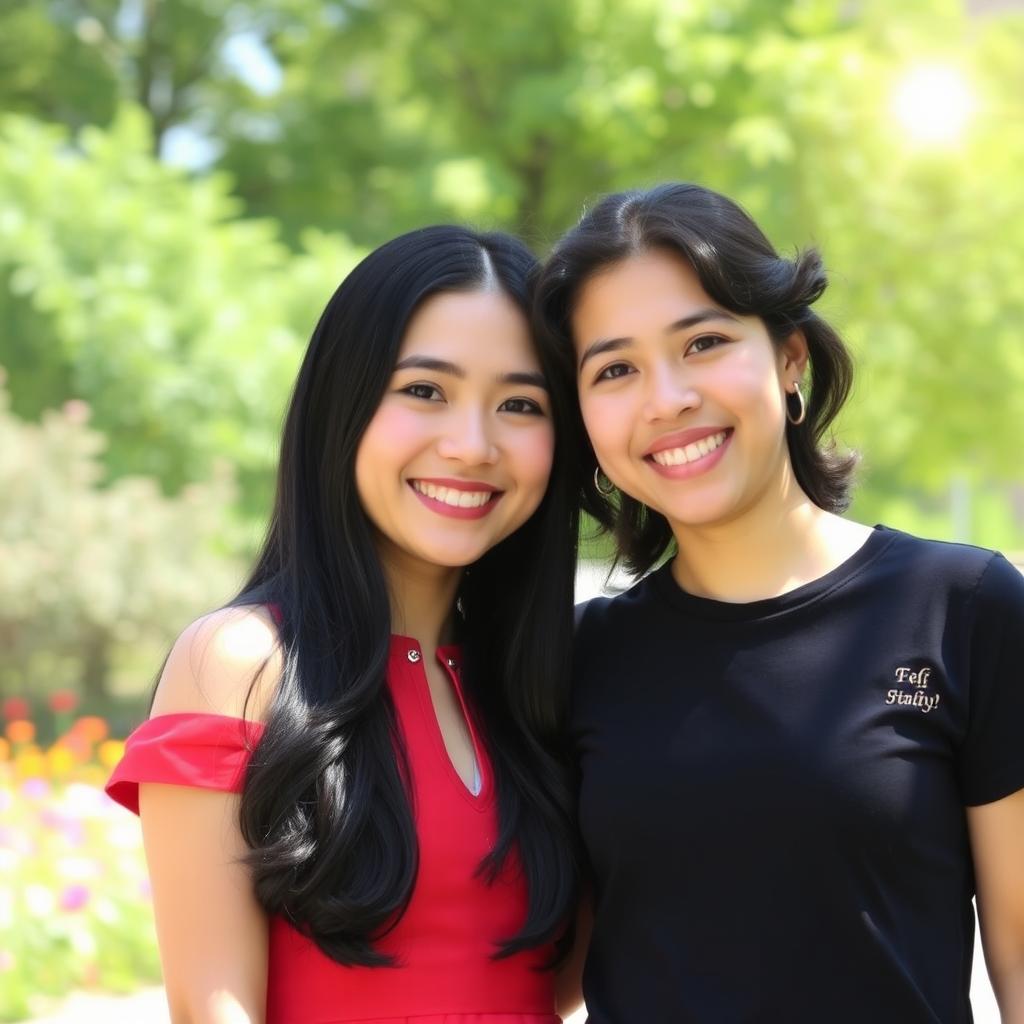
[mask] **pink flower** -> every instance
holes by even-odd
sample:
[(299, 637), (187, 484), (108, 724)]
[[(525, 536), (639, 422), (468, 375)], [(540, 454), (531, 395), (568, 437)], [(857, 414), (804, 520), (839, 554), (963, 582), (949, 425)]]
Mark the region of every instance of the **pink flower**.
[(39, 821), (44, 827), (56, 830), (60, 829), (64, 823), (64, 819), (58, 811), (52, 807), (46, 807), (39, 813)]
[(62, 891), (59, 904), (62, 911), (73, 912), (80, 910), (88, 903), (90, 896), (90, 890), (86, 886), (79, 884), (73, 884), (68, 886)]
[(50, 785), (45, 779), (37, 778), (29, 778), (22, 783), (21, 790), (22, 795), (29, 799), (41, 799), (50, 795)]
[(60, 825), (60, 830), (65, 842), (70, 846), (75, 847), (83, 845), (85, 841), (85, 830), (81, 822), (74, 820), (63, 820)]

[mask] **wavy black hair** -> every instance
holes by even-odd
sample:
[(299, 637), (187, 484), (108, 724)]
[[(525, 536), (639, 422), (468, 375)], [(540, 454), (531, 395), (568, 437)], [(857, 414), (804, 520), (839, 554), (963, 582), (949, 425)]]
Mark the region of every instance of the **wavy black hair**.
[[(282, 915), (312, 938), (328, 956), (345, 965), (394, 963), (373, 944), (397, 922), (409, 902), (417, 871), (418, 847), (407, 788), (408, 766), (385, 679), (391, 628), (388, 589), (369, 520), (359, 501), (353, 468), (359, 443), (386, 390), (408, 322), (425, 299), (438, 293), (500, 288), (528, 316), (535, 257), (520, 241), (504, 234), (439, 225), (407, 233), (373, 251), (342, 282), (319, 319), (294, 386), (283, 433), (273, 514), (257, 564), (232, 605), (276, 605), (285, 668), (244, 781), (240, 816), (257, 898), (268, 914)], [(539, 345), (538, 357), (549, 388), (556, 437), (552, 480), (538, 509), (520, 529), (481, 557), (464, 575), (457, 598), (465, 690), (482, 723), (498, 795), (499, 839), (480, 870), (492, 882), (513, 852), (529, 888), (528, 914), (517, 935), (496, 937), (496, 957), (563, 938), (576, 896), (578, 870), (570, 783), (559, 750), (569, 666), (577, 514), (572, 369), (561, 354)]]
[[(581, 288), (594, 274), (632, 255), (655, 249), (670, 249), (692, 265), (706, 293), (721, 307), (736, 314), (761, 317), (774, 343), (781, 344), (797, 329), (803, 333), (808, 343), (811, 381), (805, 421), (800, 425), (787, 424), (787, 447), (797, 481), (809, 498), (823, 509), (840, 512), (847, 507), (855, 454), (838, 452), (827, 431), (846, 400), (852, 385), (853, 365), (848, 350), (836, 331), (810, 308), (828, 285), (819, 251), (812, 247), (798, 252), (793, 259), (782, 258), (752, 218), (732, 200), (707, 188), (687, 183), (666, 183), (645, 191), (622, 192), (605, 197), (556, 243), (542, 270), (535, 293), (534, 322), (537, 334), (573, 357), (572, 313)], [(624, 493), (601, 494), (594, 481), (597, 459), (578, 418), (577, 427), (581, 441), (581, 504), (616, 540), (618, 558), (633, 574), (642, 574), (658, 563), (670, 548), (674, 539), (667, 518)]]

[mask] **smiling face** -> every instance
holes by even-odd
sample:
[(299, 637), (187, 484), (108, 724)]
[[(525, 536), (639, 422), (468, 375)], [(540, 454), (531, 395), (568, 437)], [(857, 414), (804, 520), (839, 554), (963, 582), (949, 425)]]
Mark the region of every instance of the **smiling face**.
[(390, 566), (466, 567), (526, 522), (544, 498), (553, 459), (554, 439), (549, 398), (525, 317), (504, 292), (486, 291), (440, 293), (426, 299), (409, 322), (394, 371), (383, 398), (363, 436), (356, 456), (355, 475), (361, 504), (375, 527), (382, 556)]
[(579, 398), (585, 425), (602, 469), (620, 490), (666, 516), (674, 530), (734, 522), (763, 501), (782, 501), (790, 472), (785, 436), (785, 391), (792, 391), (806, 364), (806, 344), (798, 331), (781, 345), (774, 344), (760, 318), (735, 315), (719, 307), (707, 294), (689, 263), (669, 250), (653, 250), (630, 257), (591, 277), (580, 290), (571, 321), (577, 358)]

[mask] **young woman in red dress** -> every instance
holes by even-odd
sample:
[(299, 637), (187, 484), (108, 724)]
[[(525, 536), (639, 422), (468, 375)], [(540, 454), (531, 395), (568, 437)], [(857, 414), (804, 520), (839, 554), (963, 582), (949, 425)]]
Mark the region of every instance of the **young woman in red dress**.
[(132, 736), (107, 791), (141, 816), (167, 993), (173, 1021), (224, 1024), (395, 1024), (556, 1024), (554, 961), (577, 891), (570, 794), (556, 749), (569, 657), (576, 520), (565, 430), (570, 428), (571, 370), (531, 338), (526, 312), (533, 256), (511, 237), (436, 226), (405, 235), (372, 252), (343, 282), (323, 312), (301, 367), (284, 427), (275, 509), (258, 563), (236, 599), (185, 629), (166, 660), (149, 719)]

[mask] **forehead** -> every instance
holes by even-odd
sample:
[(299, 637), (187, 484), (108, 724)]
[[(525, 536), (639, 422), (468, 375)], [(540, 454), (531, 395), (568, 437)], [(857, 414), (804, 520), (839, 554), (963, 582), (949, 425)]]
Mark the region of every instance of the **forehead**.
[(444, 292), (433, 295), (423, 302), (408, 323), (400, 348), (399, 359), (411, 355), (428, 355), (470, 368), (476, 364), (538, 368), (538, 363), (527, 318), (511, 299), (501, 290), (481, 290), (465, 292)]
[(656, 331), (660, 333), (667, 325), (683, 318), (692, 310), (716, 305), (703, 288), (696, 273), (687, 261), (671, 250), (655, 249), (631, 256), (599, 272), (587, 280), (579, 291), (572, 314), (573, 335), (577, 345), (588, 344), (603, 337), (636, 337)]

